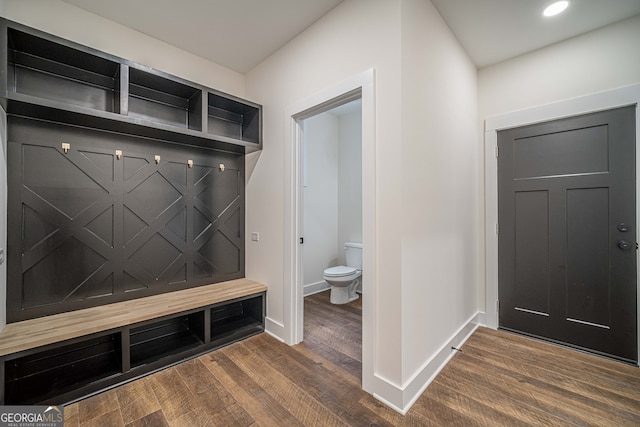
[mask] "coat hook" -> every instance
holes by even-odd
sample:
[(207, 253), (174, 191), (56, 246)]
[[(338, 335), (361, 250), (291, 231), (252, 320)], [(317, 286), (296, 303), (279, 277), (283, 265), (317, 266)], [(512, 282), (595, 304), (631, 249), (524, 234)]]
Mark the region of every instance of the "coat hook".
[(70, 148), (70, 143), (62, 143), (62, 148), (65, 154), (67, 154), (69, 152)]
[(187, 163), (188, 167), (191, 168), (193, 167), (193, 160), (188, 160)]
[(155, 155), (154, 157), (156, 165), (157, 164), (159, 164), (161, 159), (160, 155)]
[(219, 166), (219, 170), (220, 172), (224, 172), (225, 168), (225, 165), (222, 163), (220, 163)]
[(116, 150), (115, 153), (117, 160), (120, 160), (122, 157), (122, 151), (120, 150)]

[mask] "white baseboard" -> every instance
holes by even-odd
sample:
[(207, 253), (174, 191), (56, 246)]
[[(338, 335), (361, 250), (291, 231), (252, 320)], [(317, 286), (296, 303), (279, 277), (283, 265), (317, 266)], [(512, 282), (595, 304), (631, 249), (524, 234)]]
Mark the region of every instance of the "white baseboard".
[(376, 398), (403, 415), (405, 415), (411, 407), (438, 374), (455, 354), (458, 351), (451, 348), (460, 348), (482, 322), (484, 313), (477, 312), (461, 327), (451, 337), (434, 355), (431, 359), (426, 362), (402, 387), (392, 383), (377, 375), (375, 375), (379, 385), (384, 385), (389, 393), (383, 393), (388, 397), (394, 396), (395, 399), (384, 398), (377, 394), (373, 394)]
[(303, 293), (304, 297), (305, 297), (330, 289), (330, 286), (325, 280), (318, 282), (306, 285), (304, 285), (303, 289)]
[(286, 342), (285, 338), (285, 329), (284, 325), (272, 319), (267, 316), (265, 319), (265, 332), (266, 332), (275, 338), (283, 342)]

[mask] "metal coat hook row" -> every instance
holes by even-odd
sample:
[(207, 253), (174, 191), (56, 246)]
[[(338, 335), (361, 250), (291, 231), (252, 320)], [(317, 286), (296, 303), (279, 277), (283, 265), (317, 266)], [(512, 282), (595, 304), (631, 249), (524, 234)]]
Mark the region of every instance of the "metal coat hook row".
[(63, 143), (61, 144), (63, 152), (66, 154), (69, 152), (70, 148), (70, 143)]
[(121, 160), (122, 156), (122, 151), (120, 150), (116, 150), (115, 153), (117, 160)]

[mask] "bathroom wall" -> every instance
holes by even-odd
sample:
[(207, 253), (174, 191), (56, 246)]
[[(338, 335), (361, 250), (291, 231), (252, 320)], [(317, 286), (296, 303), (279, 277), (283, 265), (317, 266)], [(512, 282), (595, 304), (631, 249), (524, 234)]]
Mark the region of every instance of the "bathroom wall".
[(327, 287), (323, 283), (323, 270), (332, 265), (338, 265), (338, 197), (339, 157), (338, 153), (339, 139), (339, 126), (338, 119), (333, 115), (327, 112), (312, 117), (304, 120), (305, 169), (304, 204), (304, 214), (303, 281), (305, 288), (305, 295)]
[(359, 101), (353, 101), (348, 110), (343, 110), (345, 106), (312, 117), (304, 121), (305, 164), (304, 211), (304, 227), (303, 282), (306, 295), (328, 288), (323, 279), (323, 272), (327, 267), (346, 264), (344, 249), (344, 242), (362, 242), (362, 209), (361, 110)]
[(355, 242), (362, 243), (362, 117), (361, 108), (355, 108), (355, 110), (346, 114), (340, 115), (338, 120), (340, 141), (338, 146), (339, 154), (338, 225), (338, 265), (346, 265), (345, 255), (343, 246), (344, 242)]

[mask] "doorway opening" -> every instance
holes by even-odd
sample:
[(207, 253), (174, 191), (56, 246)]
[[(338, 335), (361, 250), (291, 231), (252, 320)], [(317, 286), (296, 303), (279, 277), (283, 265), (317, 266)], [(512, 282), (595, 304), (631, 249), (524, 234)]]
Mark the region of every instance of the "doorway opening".
[[(303, 295), (303, 336), (311, 350), (334, 360), (345, 360), (342, 366), (355, 377), (361, 376), (362, 332), (362, 302), (360, 297), (362, 290), (362, 123), (362, 102), (360, 97), (299, 121), (302, 132), (302, 154), (300, 180), (299, 208), (303, 239), (300, 249)], [(344, 286), (334, 288), (327, 280)]]
[(285, 215), (284, 258), (285, 262), (284, 305), (285, 322), (282, 326), (282, 336), (289, 345), (300, 343), (304, 336), (304, 290), (302, 241), (304, 237), (303, 195), (304, 187), (304, 152), (303, 148), (304, 128), (303, 124), (304, 120), (355, 100), (361, 100), (361, 123), (362, 241), (362, 269), (367, 277), (362, 283), (362, 331), (361, 369), (362, 387), (365, 391), (374, 392), (375, 380), (374, 371), (376, 318), (375, 314), (377, 277), (376, 270), (376, 233), (375, 206), (376, 178), (374, 82), (374, 70), (370, 69), (296, 103), (285, 110), (285, 119), (291, 132), (289, 143), (285, 145)]

